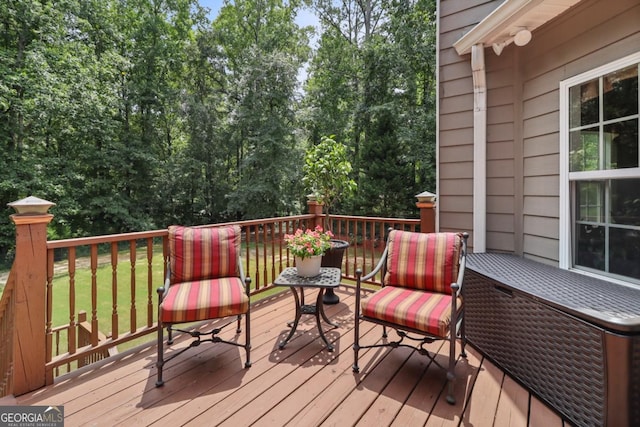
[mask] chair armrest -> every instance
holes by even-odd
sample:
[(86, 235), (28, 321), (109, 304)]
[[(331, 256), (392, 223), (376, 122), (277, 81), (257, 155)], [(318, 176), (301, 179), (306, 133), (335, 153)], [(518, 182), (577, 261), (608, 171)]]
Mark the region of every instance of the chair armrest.
[(245, 290), (247, 296), (250, 296), (250, 292), (251, 278), (249, 277), (244, 277), (243, 283)]
[[(381, 257), (374, 269), (366, 275), (360, 278), (360, 280), (364, 281), (368, 280), (376, 275), (384, 266), (386, 262), (386, 260), (388, 249), (386, 246)], [(360, 269), (361, 273), (362, 275), (362, 271)], [(357, 271), (356, 274), (357, 276)]]
[(385, 266), (386, 262), (387, 253), (388, 251), (386, 246), (378, 263), (374, 269), (369, 273), (363, 277), (362, 274), (363, 274), (362, 269), (358, 268), (356, 270), (356, 301), (355, 314), (357, 320), (360, 315), (361, 284), (362, 281), (368, 280), (373, 277)]
[(246, 276), (245, 275), (244, 269), (243, 267), (241, 255), (238, 255), (238, 258), (237, 263), (238, 261), (239, 276), (242, 282), (245, 289), (246, 295), (249, 296), (250, 294), (250, 290), (251, 278)]
[(159, 305), (163, 300), (170, 285), (170, 283), (169, 274), (168, 273), (164, 283), (162, 287), (157, 288), (157, 291), (159, 299)]
[(453, 284), (452, 285), (452, 294), (454, 294), (454, 291), (456, 296), (460, 296), (462, 292), (463, 283), (465, 272), (466, 267), (467, 251), (467, 247), (468, 233), (464, 232), (462, 235), (462, 249), (460, 255), (458, 274), (456, 282), (457, 287), (454, 289)]

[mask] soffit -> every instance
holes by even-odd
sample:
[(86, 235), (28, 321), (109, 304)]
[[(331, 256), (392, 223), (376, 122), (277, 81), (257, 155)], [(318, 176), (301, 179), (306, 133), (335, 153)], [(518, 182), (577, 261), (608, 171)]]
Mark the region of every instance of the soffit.
[(525, 29), (532, 32), (540, 26), (560, 15), (582, 0), (507, 0), (457, 41), (453, 45), (459, 55), (470, 53), (472, 45), (481, 44), (487, 47), (492, 46), (498, 55), (505, 46), (513, 42), (514, 35), (520, 30)]

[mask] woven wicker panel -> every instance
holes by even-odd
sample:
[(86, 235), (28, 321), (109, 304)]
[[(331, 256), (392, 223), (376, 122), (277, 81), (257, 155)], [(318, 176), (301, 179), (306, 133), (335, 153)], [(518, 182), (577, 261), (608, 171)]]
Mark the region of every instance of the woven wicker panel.
[(640, 337), (633, 338), (632, 351), (632, 359), (630, 372), (631, 378), (631, 388), (630, 392), (629, 403), (631, 410), (631, 421), (629, 425), (640, 426)]
[(606, 388), (603, 331), (573, 317), (518, 293), (510, 295), (495, 289), (499, 283), (467, 269), (464, 284), (466, 331), (468, 339), (512, 376), (526, 385), (541, 398), (578, 426), (601, 426), (606, 424), (605, 392)]
[(618, 285), (591, 277), (564, 270), (513, 255), (490, 253), (470, 254), (467, 259), (467, 268), (541, 299), (547, 304), (557, 306), (563, 311), (615, 332), (630, 333), (640, 333), (640, 289)]

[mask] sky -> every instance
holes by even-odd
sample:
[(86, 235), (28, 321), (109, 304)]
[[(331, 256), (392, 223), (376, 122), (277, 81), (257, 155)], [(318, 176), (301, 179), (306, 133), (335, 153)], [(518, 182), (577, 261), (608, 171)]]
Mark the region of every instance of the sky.
[(211, 19), (214, 19), (222, 5), (222, 0), (199, 0), (199, 4), (204, 7), (207, 7), (211, 9), (210, 16)]
[[(299, 11), (297, 16), (296, 21), (300, 26), (305, 26), (312, 25), (317, 26), (318, 22), (317, 18), (309, 9), (304, 9)], [(222, 6), (224, 0), (199, 0), (199, 3), (201, 6), (209, 8), (211, 10), (209, 16), (212, 20), (216, 17), (219, 10)]]

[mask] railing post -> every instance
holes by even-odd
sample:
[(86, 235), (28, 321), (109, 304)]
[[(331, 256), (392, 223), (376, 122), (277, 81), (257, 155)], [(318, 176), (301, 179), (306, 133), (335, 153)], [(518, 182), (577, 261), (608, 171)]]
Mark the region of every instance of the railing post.
[(54, 216), (46, 212), (54, 204), (34, 197), (29, 197), (9, 204), (17, 213), (10, 216), (16, 227), (16, 239), (15, 258), (12, 268), (16, 278), (15, 285), (16, 297), (14, 331), (13, 336), (14, 384), (13, 391), (16, 396), (44, 387), (46, 381), (45, 376), (46, 351), (45, 338), (45, 330), (47, 263), (47, 226)]
[(436, 231), (435, 220), (436, 195), (427, 191), (426, 191), (414, 196), (419, 200), (416, 204), (420, 211), (420, 231), (423, 233), (432, 233)]
[(324, 227), (323, 204), (319, 203), (313, 195), (307, 195), (307, 201), (308, 209), (309, 213), (315, 215), (315, 217), (310, 225), (314, 228), (319, 225)]

